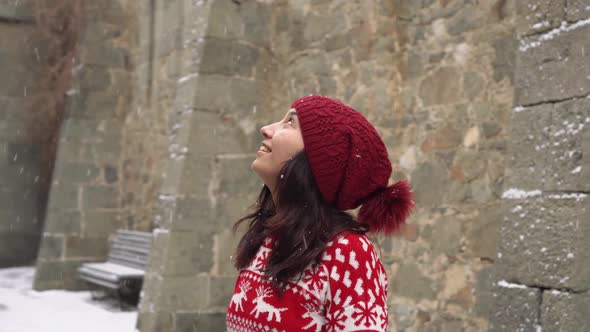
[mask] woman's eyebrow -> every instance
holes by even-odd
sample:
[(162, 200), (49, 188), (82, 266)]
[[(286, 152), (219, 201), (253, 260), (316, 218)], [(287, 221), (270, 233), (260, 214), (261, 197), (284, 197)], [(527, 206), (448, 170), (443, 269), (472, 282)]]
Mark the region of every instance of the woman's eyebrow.
[(295, 115), (296, 117), (297, 113), (296, 110), (293, 109), (289, 111), (288, 114), (289, 115)]

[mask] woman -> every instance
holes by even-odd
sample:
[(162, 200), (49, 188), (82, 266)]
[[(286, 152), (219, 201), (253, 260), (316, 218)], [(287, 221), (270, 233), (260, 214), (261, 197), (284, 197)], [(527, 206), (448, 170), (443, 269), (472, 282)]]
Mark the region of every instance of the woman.
[[(335, 100), (320, 96), (308, 96), (295, 101), (283, 119), (260, 129), (264, 139), (251, 167), (265, 184), (258, 198), (255, 211), (237, 222), (235, 228), (242, 222), (248, 222), (249, 227), (238, 245), (235, 265), (240, 271), (226, 317), (228, 331), (385, 331), (387, 327), (387, 278), (386, 273), (371, 242), (364, 234), (369, 230), (391, 233), (404, 222), (414, 204), (410, 188), (404, 180), (387, 187), (392, 169), (384, 143), (372, 125), (357, 111)], [(358, 221), (345, 211), (360, 207)]]

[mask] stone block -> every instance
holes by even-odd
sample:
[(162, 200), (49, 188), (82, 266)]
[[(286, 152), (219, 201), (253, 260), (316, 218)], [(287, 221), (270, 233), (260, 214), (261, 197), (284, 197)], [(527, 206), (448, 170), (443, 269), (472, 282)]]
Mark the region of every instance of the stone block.
[(420, 206), (429, 206), (433, 207), (439, 205), (443, 202), (449, 183), (447, 171), (443, 165), (437, 162), (425, 162), (427, 163), (420, 164), (411, 175), (412, 183), (414, 189), (416, 204)]
[(494, 260), (496, 256), (496, 251), (498, 235), (498, 230), (501, 220), (501, 213), (502, 209), (496, 204), (479, 208), (480, 213), (477, 217), (469, 221), (469, 227), (470, 229), (467, 236), (467, 243), (469, 254), (473, 257), (486, 258)]
[(566, 21), (573, 22), (589, 18), (590, 16), (590, 2), (587, 0), (566, 0), (565, 11), (566, 17)]
[(442, 255), (455, 256), (459, 254), (460, 247), (463, 234), (463, 224), (454, 216), (449, 216), (436, 221), (433, 227), (433, 235), (429, 242), (431, 243), (433, 255)]
[(590, 292), (580, 293), (571, 293), (554, 290), (545, 290), (543, 293), (543, 299), (541, 309), (541, 325), (544, 332), (563, 332), (586, 331), (590, 331), (590, 320), (587, 318), (590, 317)]
[[(99, 124), (99, 120), (110, 120), (115, 118), (117, 114), (120, 95), (115, 95), (108, 91), (104, 91), (96, 92), (91, 90), (87, 90), (75, 95), (69, 97), (69, 103), (67, 109), (67, 117), (73, 119), (88, 119), (88, 125), (92, 125)], [(96, 127), (93, 131), (97, 131)]]
[(78, 235), (69, 235), (65, 237), (65, 249), (64, 256), (68, 259), (89, 259), (98, 260), (106, 258), (109, 250), (109, 243), (107, 237), (82, 237)]
[(83, 231), (82, 235), (85, 237), (103, 237), (105, 238), (114, 233), (119, 229), (123, 228), (124, 224), (119, 211), (85, 211), (83, 219)]
[(197, 240), (198, 234), (191, 232), (178, 232), (172, 231), (167, 234), (163, 234), (160, 236), (167, 236), (167, 243), (162, 269), (162, 275), (169, 276), (187, 276), (194, 275), (200, 271), (202, 259), (200, 252), (204, 245)]
[(489, 332), (519, 331), (524, 332), (536, 332), (538, 324), (538, 315), (541, 303), (541, 290), (534, 288), (530, 288), (522, 286), (522, 288), (512, 287), (503, 287), (496, 284), (493, 290), (494, 306), (489, 317), (490, 321)]
[(76, 234), (79, 234), (81, 229), (81, 215), (80, 211), (64, 211), (58, 208), (53, 210), (48, 214), (46, 218), (44, 231), (47, 233)]
[(177, 100), (186, 100), (187, 105), (192, 105), (195, 109), (217, 111), (231, 109), (231, 95), (227, 93), (230, 88), (230, 80), (226, 77), (211, 75), (199, 75), (196, 81), (196, 88), (193, 80), (189, 80), (178, 85), (179, 91), (177, 91)]
[(519, 1), (515, 2), (518, 16), (516, 27), (516, 32), (520, 35), (528, 35), (558, 27), (564, 19), (564, 3), (550, 0), (531, 0), (527, 1)]
[(550, 139), (550, 130), (552, 105), (547, 104), (521, 109), (517, 112), (512, 113), (510, 136), (509, 142), (510, 142), (507, 160), (507, 167), (506, 188), (516, 188), (527, 191), (534, 190), (542, 190), (545, 185), (547, 174), (547, 152)]
[[(425, 107), (436, 105), (441, 105), (457, 103), (461, 100), (462, 92), (460, 88), (462, 75), (456, 67), (441, 67), (423, 79), (420, 85), (419, 94)], [(440, 82), (447, 82), (444, 84), (440, 84)]]
[[(193, 197), (209, 198), (210, 195), (215, 193), (211, 193), (211, 189), (216, 187), (219, 180), (218, 173), (213, 172), (214, 164), (213, 157), (200, 158), (200, 152), (195, 151), (191, 151), (192, 152), (187, 158), (181, 170), (177, 170), (182, 174), (179, 174), (179, 188), (176, 188), (181, 195), (189, 195)], [(166, 178), (177, 176), (171, 173), (178, 171), (175, 169), (168, 168), (166, 171)]]
[(55, 210), (78, 210), (82, 207), (79, 203), (79, 192), (80, 188), (77, 186), (65, 183), (61, 183), (57, 184), (53, 184), (51, 188), (48, 205), (49, 213), (51, 213)]
[(500, 81), (504, 78), (508, 78), (511, 83), (513, 84), (516, 53), (518, 49), (516, 40), (512, 34), (509, 34), (498, 38), (493, 41), (492, 45), (494, 49), (495, 56), (492, 63), (493, 71), (493, 77), (496, 82)]
[(583, 150), (584, 132), (590, 132), (590, 99), (586, 98), (554, 104), (552, 112), (548, 146), (545, 150), (549, 153), (547, 156), (546, 182), (545, 189), (549, 191), (570, 191), (577, 192), (581, 191), (586, 192), (590, 191), (590, 183), (583, 181), (584, 155), (588, 154), (589, 150)]
[(118, 188), (105, 186), (86, 186), (81, 189), (82, 195), (82, 206), (84, 210), (91, 211), (97, 209), (113, 209), (119, 207), (119, 193)]
[(217, 158), (216, 164), (219, 180), (219, 192), (232, 195), (239, 194), (246, 194), (255, 192), (259, 192), (262, 184), (258, 177), (252, 172), (251, 165), (254, 158), (250, 156), (243, 158)]
[(241, 6), (235, 2), (230, 0), (223, 0), (219, 1), (216, 1), (211, 4), (210, 11), (208, 17), (208, 22), (206, 35), (209, 36), (224, 39), (241, 39), (244, 34), (244, 24), (240, 14)]
[(60, 234), (53, 234), (45, 233), (41, 239), (41, 243), (38, 258), (46, 260), (58, 260), (62, 259), (65, 249), (65, 243), (64, 236)]
[(160, 201), (160, 205), (159, 209), (161, 216), (159, 223), (161, 227), (175, 231), (209, 231), (212, 227), (212, 215), (211, 210), (214, 203), (208, 198), (202, 198), (184, 197), (175, 199), (174, 203)]
[(33, 7), (34, 1), (24, 0), (25, 1), (10, 2), (6, 2), (0, 5), (0, 19), (6, 19), (4, 20), (26, 22), (32, 23), (34, 18)]
[(270, 45), (271, 33), (272, 4), (258, 1), (248, 1), (241, 4), (240, 15), (244, 24), (244, 39), (249, 42), (258, 46), (267, 47)]
[(91, 183), (95, 181), (98, 177), (100, 173), (100, 168), (96, 164), (85, 162), (78, 162), (74, 161), (72, 162), (64, 160), (56, 165), (55, 172), (55, 176), (60, 179), (60, 182), (76, 184), (87, 183)]
[(475, 304), (473, 309), (475, 314), (479, 317), (488, 318), (490, 317), (490, 313), (493, 306), (494, 299), (493, 295), (493, 291), (495, 276), (495, 270), (493, 266), (489, 266), (491, 267), (486, 267), (476, 273), (476, 283), (474, 289), (475, 300)]
[(461, 35), (478, 28), (482, 27), (486, 23), (487, 23), (485, 15), (490, 15), (480, 9), (479, 9), (477, 5), (468, 4), (462, 7), (459, 11), (448, 20), (447, 26), (447, 30), (450, 35)]
[(77, 290), (88, 289), (88, 285), (78, 278), (77, 270), (84, 261), (73, 260), (65, 261), (49, 261), (39, 260), (37, 262), (34, 279), (33, 288), (38, 291), (53, 289)]
[(232, 103), (232, 110), (236, 112), (240, 112), (243, 114), (252, 110), (258, 103), (257, 82), (253, 80), (243, 79), (239, 78), (235, 78), (231, 80), (229, 93), (230, 92)]
[(177, 277), (169, 276), (165, 277), (148, 273), (145, 278), (143, 290), (142, 304), (149, 304), (150, 311), (196, 311), (205, 309), (208, 302), (209, 286), (209, 276), (203, 275), (197, 275)]
[(202, 161), (207, 157), (212, 157), (216, 155), (231, 153), (243, 153), (244, 149), (242, 140), (241, 132), (236, 121), (235, 117), (227, 114), (221, 114), (206, 112), (195, 112), (191, 120), (191, 131), (188, 146), (193, 147), (198, 147), (198, 150), (188, 152), (192, 154), (197, 154)]
[(433, 300), (436, 298), (437, 287), (435, 281), (429, 278), (422, 273), (416, 264), (412, 263), (403, 263), (399, 268), (396, 274), (391, 279), (393, 281), (393, 293), (416, 300), (420, 300), (424, 299)]
[(590, 235), (590, 216), (588, 208), (588, 196), (581, 194), (561, 194), (557, 193), (534, 196), (527, 199), (509, 199), (505, 201), (505, 216), (499, 231), (502, 235), (499, 242), (498, 251), (500, 275), (507, 280), (527, 285), (536, 285), (546, 288), (554, 288), (559, 289), (566, 288), (578, 291), (588, 290), (590, 286), (590, 267), (587, 263), (590, 258), (590, 243), (587, 239)]
[(590, 41), (587, 37), (590, 33), (590, 24), (564, 30), (548, 39), (545, 35), (525, 37), (521, 40), (517, 57), (518, 65), (515, 72), (516, 86), (515, 104), (524, 106), (549, 101), (556, 101), (590, 94), (590, 63), (587, 59), (586, 50), (590, 49)]
[(203, 50), (203, 54), (199, 70), (200, 73), (209, 74), (220, 74), (230, 76), (238, 75), (247, 77), (251, 76), (257, 62), (259, 53), (258, 49), (234, 40), (228, 40), (216, 38), (207, 38)]
[(29, 96), (34, 92), (33, 88), (36, 84), (35, 79), (35, 74), (33, 70), (17, 65), (11, 66), (0, 66), (0, 73), (1, 77), (9, 77), (14, 78), (9, 80), (7, 79), (0, 81), (0, 90), (4, 96), (13, 97), (24, 97)]
[(81, 91), (103, 91), (109, 88), (112, 83), (111, 74), (109, 69), (101, 66), (91, 65), (86, 65), (79, 71), (79, 75), (80, 87)]
[(209, 289), (210, 292), (209, 297), (209, 309), (213, 311), (214, 310), (225, 311), (228, 305), (233, 294), (234, 289), (236, 280), (236, 276), (212, 276), (210, 280)]
[[(173, 325), (174, 313), (167, 311), (163, 311), (143, 310), (140, 308), (138, 315), (136, 327), (137, 331), (146, 332), (151, 332), (172, 331)], [(185, 331), (191, 331), (190, 329)]]

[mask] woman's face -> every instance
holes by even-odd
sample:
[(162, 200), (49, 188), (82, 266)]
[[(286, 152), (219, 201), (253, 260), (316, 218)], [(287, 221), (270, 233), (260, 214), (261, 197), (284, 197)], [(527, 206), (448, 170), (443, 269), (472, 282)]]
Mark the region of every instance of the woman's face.
[(259, 149), (256, 154), (256, 158), (251, 165), (252, 169), (273, 192), (274, 190), (279, 173), (282, 168), (284, 163), (302, 150), (304, 146), (298, 119), (296, 113), (296, 109), (290, 109), (281, 121), (262, 127), (260, 131), (264, 138)]

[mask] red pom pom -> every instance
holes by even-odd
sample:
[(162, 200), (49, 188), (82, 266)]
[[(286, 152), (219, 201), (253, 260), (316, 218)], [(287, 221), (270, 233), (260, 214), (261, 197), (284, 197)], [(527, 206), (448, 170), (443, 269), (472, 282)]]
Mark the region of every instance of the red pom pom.
[(367, 200), (362, 206), (359, 212), (358, 218), (360, 222), (369, 224), (371, 232), (383, 232), (386, 234), (390, 234), (398, 229), (405, 222), (414, 206), (413, 193), (410, 186), (407, 181), (403, 180), (383, 189), (378, 193)]

